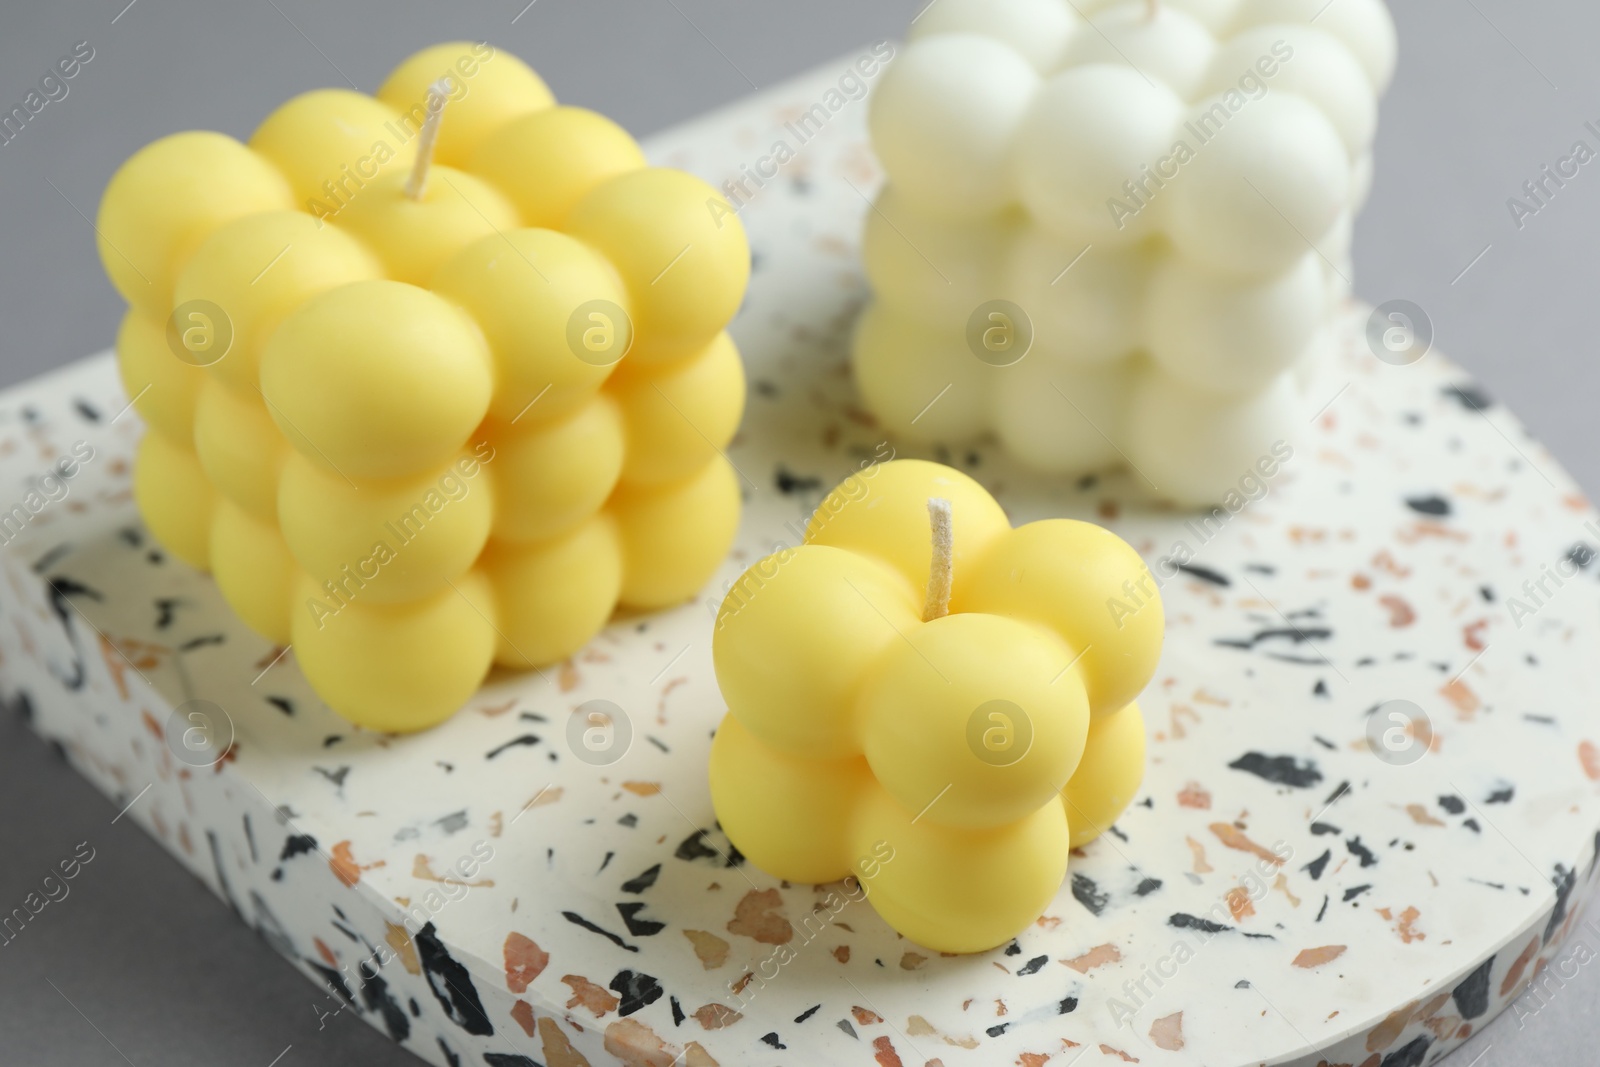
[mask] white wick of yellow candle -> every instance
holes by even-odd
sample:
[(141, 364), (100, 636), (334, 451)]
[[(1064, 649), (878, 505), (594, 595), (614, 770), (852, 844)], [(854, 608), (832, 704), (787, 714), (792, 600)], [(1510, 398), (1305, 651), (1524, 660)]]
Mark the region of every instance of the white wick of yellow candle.
[(445, 106), (448, 100), (449, 85), (447, 79), (442, 79), (429, 86), (426, 108), (427, 114), (420, 131), (416, 159), (404, 188), (405, 195), (415, 201), (420, 201), (424, 194)]
[(932, 536), (932, 554), (923, 621), (928, 622), (948, 615), (951, 596), (953, 571), (953, 523), (951, 501), (939, 498), (930, 498), (928, 504)]

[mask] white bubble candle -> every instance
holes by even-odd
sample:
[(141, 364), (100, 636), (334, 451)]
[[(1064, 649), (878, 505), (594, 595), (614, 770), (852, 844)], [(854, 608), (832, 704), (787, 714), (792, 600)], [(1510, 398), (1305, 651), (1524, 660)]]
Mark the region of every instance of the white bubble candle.
[(1349, 292), (1351, 223), (1370, 186), (1377, 100), (1393, 75), (1395, 27), (1381, 0), (936, 0), (913, 24), (910, 44), (884, 75), (871, 104), (871, 136), (889, 180), (867, 220), (863, 251), (873, 295), (855, 340), (855, 373), (866, 402), (889, 429), (911, 441), (954, 443), (993, 434), (1022, 462), (1045, 471), (1072, 474), (1130, 465), (1163, 496), (1185, 503), (1213, 503), (1301, 430), (1311, 414), (1301, 387), (1327, 349), (1333, 312)]

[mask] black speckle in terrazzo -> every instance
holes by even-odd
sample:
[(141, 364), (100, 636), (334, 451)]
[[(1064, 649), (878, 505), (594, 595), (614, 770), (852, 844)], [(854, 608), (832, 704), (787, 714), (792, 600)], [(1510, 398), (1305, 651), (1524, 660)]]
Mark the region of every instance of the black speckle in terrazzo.
[(1353, 855), (1359, 858), (1361, 867), (1365, 868), (1377, 864), (1378, 858), (1361, 841), (1361, 837), (1357, 836), (1346, 841), (1347, 850)]
[(1322, 906), (1317, 915), (1316, 922), (1321, 922), (1325, 915), (1328, 909), (1330, 901), (1330, 897), (1325, 894)]
[(615, 851), (608, 850), (605, 855), (596, 873), (601, 873), (608, 867), (610, 862), (616, 855)]
[(310, 835), (302, 834), (295, 834), (286, 838), (279, 856), (279, 863), (285, 862), (297, 856), (315, 851), (318, 847), (316, 839)]
[(645, 737), (647, 741), (653, 745), (659, 750), (664, 753), (669, 753), (670, 749), (664, 742), (652, 735), (647, 734)]
[(1454, 400), (1469, 412), (1481, 412), (1493, 407), (1495, 402), (1483, 388), (1475, 383), (1450, 384), (1442, 388), (1441, 394), (1448, 399)]
[(624, 1017), (632, 1014), (654, 1002), (662, 996), (664, 991), (657, 979), (650, 975), (627, 969), (619, 971), (610, 981), (609, 988), (618, 994), (621, 999), (619, 1007), (619, 1014)]
[(621, 886), (622, 891), (634, 894), (641, 894), (655, 884), (661, 872), (662, 866), (658, 863), (625, 882)]
[(484, 1054), (484, 1060), (487, 1067), (542, 1067), (538, 1062), (530, 1058), (519, 1054), (509, 1053), (490, 1052)]
[(492, 1035), (495, 1031), (485, 1012), (469, 971), (451, 956), (439, 938), (434, 923), (430, 922), (413, 935), (412, 941), (417, 950), (424, 976), (446, 1016), (468, 1033), (483, 1036)]
[(1236, 982), (1234, 987), (1236, 990), (1243, 989), (1248, 989), (1252, 988), (1251, 983), (1246, 979), (1242, 979)]
[(355, 1006), (354, 995), (346, 983), (343, 974), (338, 970), (325, 966), (317, 961), (306, 959), (305, 963), (322, 977), (324, 987), (335, 993), (348, 1004)]
[(1581, 542), (1572, 546), (1568, 551), (1565, 558), (1580, 570), (1587, 570), (1596, 558), (1596, 550), (1590, 545)]
[(340, 735), (329, 735), (323, 739), (322, 746), (325, 749), (330, 748), (334, 745), (340, 743), (345, 739)]
[(1061, 1000), (1058, 1004), (1057, 1009), (1057, 1015), (1068, 1014), (1076, 1010), (1079, 1004), (1078, 998), (1069, 995)]
[(1369, 891), (1373, 888), (1371, 884), (1363, 884), (1346, 889), (1342, 895), (1342, 902), (1347, 903), (1351, 902), (1364, 893)]
[(369, 976), (366, 968), (358, 968), (362, 976), (362, 999), (368, 1009), (379, 1013), (383, 1019), (385, 1028), (393, 1041), (403, 1042), (410, 1036), (410, 1021), (404, 1009), (389, 993), (387, 982), (375, 972)]
[(292, 939), (283, 925), (256, 890), (252, 889), (248, 894), (256, 916), (255, 929), (265, 942), (281, 955), (291, 959), (297, 956)]
[(1162, 887), (1163, 883), (1160, 879), (1150, 877), (1144, 877), (1133, 891), (1135, 895), (1141, 897), (1146, 896)]
[(1338, 747), (1335, 743), (1318, 735), (1312, 735), (1312, 740), (1322, 747), (1330, 751), (1337, 751)]
[(1048, 955), (1040, 955), (1031, 959), (1014, 973), (1017, 976), (1029, 976), (1035, 974), (1044, 967), (1049, 960)]
[(273, 695), (269, 695), (264, 698), (266, 702), (277, 708), (281, 712), (285, 715), (291, 717), (295, 716), (295, 707), (293, 703), (289, 698)]
[(318, 766), (313, 766), (312, 770), (322, 776), (337, 788), (342, 789), (345, 781), (351, 769), (349, 765), (343, 765), (332, 771)]
[(226, 636), (221, 634), (210, 634), (195, 637), (177, 646), (177, 651), (187, 653), (207, 646), (221, 646), (226, 644)]
[(1331, 850), (1325, 850), (1322, 855), (1305, 866), (1303, 870), (1310, 873), (1313, 880), (1319, 880), (1331, 858)]
[(1230, 932), (1235, 928), (1185, 913), (1175, 913), (1168, 918), (1168, 925), (1180, 929), (1191, 929), (1210, 934)]
[(1515, 792), (1514, 786), (1508, 786), (1497, 789), (1488, 796), (1484, 802), (1486, 805), (1493, 804), (1503, 804), (1508, 803), (1513, 799)]
[(1077, 901), (1094, 915), (1098, 916), (1103, 912), (1110, 898), (1110, 894), (1100, 890), (1097, 884), (1089, 877), (1080, 873), (1073, 873), (1071, 881), (1072, 894)]
[(1013, 939), (1004, 950), (1005, 956), (1013, 956), (1022, 954), (1022, 949), (1017, 940)]
[(1311, 822), (1309, 829), (1314, 836), (1335, 835), (1342, 833), (1342, 830), (1332, 824), (1320, 821)]
[(86, 421), (92, 423), (98, 423), (102, 420), (99, 411), (86, 400), (81, 398), (74, 398), (73, 407), (77, 414)]
[(159, 598), (154, 602), (157, 609), (157, 618), (155, 623), (156, 629), (168, 629), (174, 621), (176, 609), (181, 606), (186, 606), (187, 602), (180, 598)]
[(665, 927), (665, 923), (658, 921), (639, 917), (639, 913), (647, 906), (644, 902), (634, 901), (632, 902), (619, 902), (615, 905), (629, 933), (635, 936), (644, 937), (653, 936), (661, 932)]
[(540, 738), (532, 734), (524, 734), (510, 740), (490, 750), (485, 756), (485, 760), (492, 760), (506, 751), (515, 747), (524, 746), (530, 747), (540, 743)]
[(796, 475), (780, 464), (776, 469), (774, 476), (775, 484), (779, 492), (785, 495), (807, 492), (813, 492), (821, 489), (823, 484), (821, 477)]
[(793, 1019), (794, 1023), (798, 1024), (803, 1023), (815, 1014), (820, 1009), (821, 1005), (820, 1003), (808, 1009)]
[(742, 866), (744, 860), (743, 855), (730, 844), (726, 852), (720, 852), (706, 842), (706, 838), (712, 831), (708, 829), (700, 829), (681, 842), (674, 853), (675, 858), (687, 861), (693, 861), (707, 858), (717, 860), (723, 866), (730, 868)]
[(1452, 506), (1446, 498), (1437, 495), (1406, 498), (1405, 503), (1412, 510), (1420, 514), (1437, 517), (1449, 517), (1452, 513)]
[(686, 1016), (678, 999), (676, 996), (669, 996), (669, 1002), (675, 1027), (681, 1026), (685, 1020)]
[(469, 819), (467, 810), (463, 809), (446, 815), (436, 820), (433, 824), (439, 828), (447, 835), (451, 835), (469, 826)]
[(1418, 1037), (1400, 1049), (1384, 1057), (1379, 1067), (1420, 1067), (1432, 1042), (1428, 1035)]
[(1315, 684), (1313, 688), (1313, 695), (1325, 699), (1329, 698), (1330, 694), (1325, 681), (1320, 678)]
[(436, 1038), (438, 1044), (442, 1052), (446, 1059), (447, 1067), (461, 1067), (461, 1060), (449, 1047), (442, 1038)]
[(1199, 580), (1224, 588), (1231, 587), (1231, 580), (1216, 570), (1196, 564), (1177, 563), (1175, 569)]
[(638, 953), (639, 947), (628, 944), (619, 936), (593, 923), (575, 912), (569, 911), (562, 911), (562, 916), (569, 922), (591, 932), (601, 936), (627, 951)]
[(1552, 914), (1544, 933), (1544, 943), (1549, 944), (1560, 928), (1566, 917), (1569, 898), (1575, 886), (1575, 872), (1557, 864), (1552, 882), (1556, 890), (1556, 900)]
[(1473, 1020), (1485, 1015), (1489, 1006), (1491, 976), (1496, 957), (1492, 956), (1463, 979), (1453, 990), (1452, 997), (1458, 1013), (1466, 1020)]
[[(1255, 649), (1257, 645), (1286, 639), (1293, 645), (1297, 646), (1304, 643), (1332, 638), (1333, 630), (1327, 627), (1292, 627), (1271, 627), (1260, 630), (1248, 638), (1216, 638), (1213, 643), (1220, 647), (1234, 648), (1248, 651)], [(1281, 661), (1320, 666), (1327, 665), (1319, 658), (1294, 658), (1281, 653), (1274, 653), (1269, 651), (1270, 656)]]
[(859, 1040), (859, 1036), (850, 1022), (844, 1018), (837, 1021), (836, 1025), (842, 1032), (855, 1039)]
[(1272, 783), (1297, 788), (1309, 788), (1323, 781), (1323, 775), (1315, 762), (1308, 759), (1302, 763), (1291, 756), (1285, 755), (1270, 757), (1251, 750), (1229, 764), (1230, 768), (1254, 775)]
[(992, 1038), (996, 1038), (1004, 1034), (1009, 1027), (1010, 1023), (1002, 1023), (989, 1027), (986, 1031), (987, 1035)]
[(630, 828), (635, 828), (638, 823), (638, 818), (636, 814), (632, 813), (627, 813), (617, 819), (617, 824)]
[(1466, 805), (1462, 799), (1453, 795), (1443, 795), (1438, 798), (1438, 804), (1448, 813), (1454, 815), (1461, 815), (1465, 810)]
[(1469, 818), (1464, 821), (1462, 825), (1476, 833), (1481, 833), (1481, 828), (1476, 819), (1474, 818)]
[(763, 1042), (776, 1049), (785, 1049), (788, 1047), (782, 1043), (776, 1030), (763, 1035), (761, 1039)]

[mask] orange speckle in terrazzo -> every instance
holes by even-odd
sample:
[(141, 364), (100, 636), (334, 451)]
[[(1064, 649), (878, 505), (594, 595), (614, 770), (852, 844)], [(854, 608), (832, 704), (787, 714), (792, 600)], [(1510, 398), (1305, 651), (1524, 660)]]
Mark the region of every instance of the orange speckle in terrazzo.
[(868, 1008), (857, 1005), (851, 1007), (851, 1012), (858, 1024), (863, 1026), (881, 1024), (884, 1020), (875, 1012)]
[(641, 797), (653, 796), (660, 793), (662, 788), (660, 783), (639, 781), (625, 781), (622, 785), (622, 789)]
[(1540, 948), (1541, 942), (1539, 937), (1535, 936), (1527, 945), (1509, 969), (1502, 982), (1499, 992), (1501, 997), (1507, 997), (1516, 989), (1527, 966), (1532, 960)]
[(1181, 1050), (1185, 1044), (1182, 1030), (1183, 1012), (1180, 1011), (1156, 1020), (1152, 1023), (1149, 1033), (1152, 1043), (1163, 1050), (1172, 1051)]
[(1341, 945), (1331, 945), (1305, 949), (1298, 953), (1293, 962), (1293, 966), (1305, 969), (1316, 968), (1332, 961), (1343, 955), (1347, 950), (1347, 946)]
[(831, 953), (840, 964), (847, 964), (850, 958), (850, 947), (846, 945), (835, 946)]
[(536, 1034), (536, 1020), (534, 1011), (530, 1003), (519, 998), (513, 1005), (510, 1013), (512, 1018), (530, 1039)]
[(1215, 822), (1210, 825), (1211, 832), (1228, 848), (1249, 853), (1274, 866), (1281, 866), (1284, 860), (1269, 850), (1253, 841), (1241, 830), (1229, 823)]
[(1059, 962), (1081, 974), (1085, 973), (1097, 967), (1120, 961), (1122, 957), (1120, 951), (1115, 944), (1107, 943), (1091, 949), (1080, 956), (1069, 959), (1064, 959)]
[(788, 943), (794, 937), (794, 930), (788, 919), (781, 912), (782, 898), (778, 889), (771, 888), (764, 890), (751, 890), (744, 895), (736, 906), (734, 918), (725, 927), (730, 933), (751, 938), (759, 943), (775, 945)]
[(1227, 906), (1236, 923), (1256, 913), (1251, 898), (1250, 890), (1243, 886), (1235, 886), (1227, 892), (1226, 897)]
[(903, 1062), (887, 1036), (881, 1036), (873, 1039), (874, 1058), (879, 1067), (904, 1067)]
[(627, 1067), (672, 1067), (681, 1057), (647, 1025), (633, 1018), (622, 1018), (608, 1025), (603, 1034), (603, 1048)]
[(1393, 594), (1387, 594), (1379, 599), (1379, 603), (1389, 611), (1389, 624), (1391, 628), (1399, 629), (1408, 627), (1416, 621), (1416, 612), (1405, 599)]
[(351, 841), (345, 840), (334, 845), (329, 862), (330, 869), (346, 887), (353, 887), (359, 883), (363, 871), (385, 866), (387, 862), (380, 860), (373, 864), (361, 865), (353, 857)]
[(508, 991), (514, 993), (523, 993), (548, 965), (550, 957), (538, 944), (521, 933), (513, 931), (507, 935), (503, 947), (504, 966)]
[(1112, 1047), (1102, 1042), (1099, 1046), (1101, 1053), (1105, 1055), (1118, 1057), (1125, 1062), (1132, 1063), (1139, 1063), (1139, 1059), (1121, 1050)]
[(571, 974), (562, 976), (561, 981), (572, 989), (574, 995), (565, 1003), (568, 1009), (582, 1005), (599, 1019), (616, 1008), (620, 1002), (618, 998), (602, 987), (582, 976)]
[(902, 970), (915, 970), (921, 967), (924, 962), (928, 958), (916, 952), (908, 951), (902, 955), (899, 965)]
[(726, 962), (730, 948), (729, 943), (712, 933), (699, 930), (683, 930), (685, 937), (690, 941), (696, 956), (706, 970), (719, 968)]
[(1190, 837), (1186, 837), (1186, 841), (1192, 853), (1194, 865), (1192, 873), (1199, 874), (1209, 873), (1214, 870), (1207, 861), (1203, 845)]
[(1600, 780), (1600, 747), (1590, 740), (1585, 740), (1578, 746), (1578, 755), (1585, 774), (1590, 780)]
[(699, 1022), (703, 1029), (709, 1031), (718, 1030), (734, 1024), (743, 1018), (742, 1013), (725, 1005), (714, 1003), (707, 1003), (690, 1014)]
[(1198, 783), (1191, 781), (1177, 794), (1177, 803), (1182, 807), (1200, 810), (1210, 810), (1212, 801), (1211, 794)]

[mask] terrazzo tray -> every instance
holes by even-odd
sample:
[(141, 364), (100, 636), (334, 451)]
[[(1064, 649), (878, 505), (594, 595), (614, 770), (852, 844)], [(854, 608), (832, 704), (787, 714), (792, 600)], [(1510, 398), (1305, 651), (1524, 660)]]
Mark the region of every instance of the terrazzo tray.
[[(833, 94), (854, 56), (654, 141), (652, 159), (722, 182), (787, 142), (797, 155), (742, 210), (756, 256), (750, 299), (733, 328), (750, 367), (750, 412), (730, 455), (745, 481), (748, 510), (735, 554), (700, 601), (658, 616), (618, 620), (578, 658), (539, 674), (498, 676), (448, 724), (422, 736), (391, 738), (353, 730), (316, 701), (293, 660), (233, 620), (209, 579), (166, 557), (142, 529), (129, 493), (129, 459), (139, 431), (107, 354), (0, 395), (0, 507), (22, 504), (28, 521), (0, 556), (0, 690), (82, 772), (326, 992), (326, 1011), (353, 1010), (435, 1065), (813, 1065), (1320, 1064), (1405, 1067), (1434, 1061), (1511, 1002), (1575, 924), (1574, 904), (1592, 878), (1600, 817), (1595, 514), (1543, 448), (1441, 356), (1390, 367), (1366, 349), (1364, 308), (1340, 322), (1343, 355), (1312, 388), (1328, 402), (1254, 499), (1210, 519), (1153, 508), (1121, 477), (1062, 485), (1024, 474), (987, 449), (942, 456), (993, 489), (1016, 523), (1059, 514), (1100, 519), (1136, 545), (1162, 574), (1170, 627), (1164, 660), (1143, 703), (1151, 737), (1144, 791), (1111, 831), (1079, 854), (1049, 913), (1007, 947), (979, 956), (946, 958), (900, 939), (846, 888), (783, 885), (745, 864), (714, 825), (704, 769), (712, 730), (724, 711), (710, 665), (711, 610), (724, 583), (777, 543), (794, 544), (819, 496), (853, 469), (893, 453), (852, 399), (845, 342), (864, 293), (856, 240), (878, 177), (864, 142), (864, 104)], [(585, 744), (583, 705), (600, 699), (623, 710), (609, 744)], [(38, 479), (75, 446), (94, 453), (65, 483)], [(819, 102), (831, 117), (805, 144), (786, 123)]]

